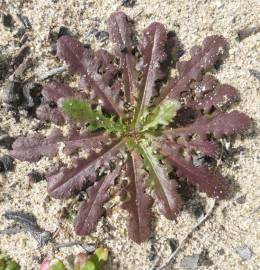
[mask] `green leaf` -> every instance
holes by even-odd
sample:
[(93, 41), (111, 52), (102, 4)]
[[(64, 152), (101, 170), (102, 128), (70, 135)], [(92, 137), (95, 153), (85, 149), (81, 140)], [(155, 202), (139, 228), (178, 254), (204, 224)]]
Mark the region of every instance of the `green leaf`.
[(80, 270), (101, 270), (103, 265), (105, 264), (108, 258), (108, 250), (105, 248), (97, 248), (95, 252), (88, 260)]
[(137, 144), (137, 148), (144, 160), (144, 166), (147, 171), (149, 171), (149, 176), (150, 174), (149, 181), (149, 186), (152, 188), (154, 188), (156, 179), (156, 173), (154, 168), (155, 168), (159, 165), (160, 157), (153, 152), (154, 151), (150, 144), (148, 140), (142, 139), (138, 145)]
[(90, 131), (94, 131), (101, 128), (104, 128), (107, 132), (112, 133), (120, 134), (124, 132), (126, 130), (126, 126), (124, 124), (121, 119), (120, 119), (116, 121), (111, 117), (104, 115), (100, 107), (95, 108), (97, 109), (92, 109), (90, 105), (84, 101), (69, 99), (70, 100), (65, 100), (63, 103), (63, 109), (64, 111), (72, 120), (86, 124), (88, 124), (88, 128)]
[(3, 258), (0, 258), (0, 270), (5, 270), (6, 263), (5, 262)]
[(105, 248), (97, 248), (95, 252), (96, 257), (97, 256), (100, 263), (101, 264), (105, 263), (107, 261), (108, 257), (108, 250)]
[(20, 270), (20, 267), (16, 262), (12, 261), (8, 261), (5, 268), (3, 269), (6, 270)]
[(59, 261), (57, 261), (53, 266), (52, 265), (50, 270), (66, 270), (65, 266), (64, 266), (63, 262)]
[(99, 116), (97, 111), (93, 110), (92, 110), (91, 106), (85, 102), (79, 100), (75, 100), (69, 99), (70, 100), (65, 100), (63, 103), (63, 109), (68, 115), (72, 120), (77, 121), (83, 123), (88, 123), (93, 122), (97, 120)]
[(80, 270), (99, 270), (99, 268), (97, 268), (96, 264), (93, 262), (89, 260), (89, 262), (88, 260)]
[(153, 111), (149, 114), (147, 116), (144, 120), (142, 126), (144, 127), (140, 130), (143, 132), (144, 131), (157, 129), (159, 125), (165, 126), (168, 125), (176, 114), (177, 110), (180, 108), (180, 104), (178, 101), (174, 100), (166, 100), (159, 106), (155, 107)]

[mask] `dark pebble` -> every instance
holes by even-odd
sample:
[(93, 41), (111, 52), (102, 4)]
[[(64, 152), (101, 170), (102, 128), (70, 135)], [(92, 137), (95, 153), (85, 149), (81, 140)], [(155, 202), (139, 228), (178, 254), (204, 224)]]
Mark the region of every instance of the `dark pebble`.
[(246, 195), (243, 195), (239, 197), (236, 199), (236, 202), (240, 204), (244, 204), (246, 200)]
[(199, 258), (199, 260), (198, 265), (201, 266), (205, 266), (209, 267), (209, 266), (213, 265), (213, 261), (210, 259), (208, 250), (204, 249), (203, 250), (200, 255)]
[(5, 15), (5, 13), (2, 18), (2, 22), (5, 27), (11, 28), (14, 24), (12, 16), (9, 14)]
[(259, 82), (260, 80), (260, 71), (252, 69), (249, 69), (250, 75), (254, 76)]
[(0, 52), (0, 80), (4, 80), (8, 72), (9, 67), (9, 63), (8, 65), (9, 60), (7, 56), (6, 55), (2, 55)]
[(33, 108), (39, 106), (41, 103), (42, 97), (41, 92), (42, 86), (39, 84), (32, 82), (28, 82), (23, 85), (23, 98), (24, 96), (23, 108), (26, 109)]
[(23, 98), (22, 87), (22, 83), (17, 81), (9, 81), (5, 89), (4, 90), (4, 94), (3, 99), (4, 103), (8, 104), (8, 105), (16, 107), (20, 105), (21, 105)]
[(28, 174), (28, 175), (30, 182), (35, 183), (37, 183), (43, 180), (44, 180), (44, 176), (40, 173), (34, 170), (33, 171)]
[(57, 35), (58, 39), (63, 36), (68, 35), (70, 35), (70, 31), (67, 27), (63, 26), (62, 25), (59, 29), (58, 36)]
[(3, 155), (5, 156), (0, 157), (0, 172), (4, 172), (13, 170), (14, 168), (14, 162), (13, 158), (7, 155)]
[(136, 1), (137, 0), (122, 0), (122, 6), (129, 7), (133, 7), (135, 5)]
[(5, 132), (1, 130), (0, 131), (0, 148), (9, 149), (10, 151), (13, 142), (14, 142), (15, 139), (11, 137)]
[(222, 256), (223, 254), (224, 256), (225, 252), (223, 248), (222, 248), (218, 250), (217, 253)]
[(45, 123), (41, 121), (39, 122), (34, 126), (36, 127), (33, 127), (33, 131), (38, 131), (44, 129), (46, 125), (45, 124)]
[(172, 238), (172, 239), (167, 240), (169, 241), (170, 248), (171, 246), (171, 251), (173, 252), (177, 249), (178, 245), (178, 241), (177, 240)]
[(95, 35), (94, 33), (96, 39), (101, 42), (103, 42), (109, 38), (109, 33), (106, 31), (97, 31), (96, 33), (95, 31)]
[(204, 215), (205, 214), (204, 211), (204, 207), (201, 205), (195, 205), (197, 206), (192, 206), (192, 212), (197, 219)]
[(3, 101), (11, 111), (14, 110), (19, 111), (20, 114), (22, 109), (26, 111), (28, 116), (31, 116), (35, 114), (36, 109), (41, 103), (42, 97), (41, 92), (42, 86), (39, 84), (32, 82), (26, 82), (24, 83), (20, 81), (9, 81), (4, 91)]

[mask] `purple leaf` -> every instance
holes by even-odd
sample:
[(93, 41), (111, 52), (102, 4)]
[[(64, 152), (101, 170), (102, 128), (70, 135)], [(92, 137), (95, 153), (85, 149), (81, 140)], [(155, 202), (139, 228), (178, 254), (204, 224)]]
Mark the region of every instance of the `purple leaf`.
[[(178, 145), (182, 146), (187, 149), (190, 154), (191, 154), (194, 152), (198, 151), (206, 155), (206, 156), (215, 157), (216, 157), (218, 153), (219, 155), (220, 149), (219, 145), (215, 142), (214, 141), (204, 140), (199, 137), (195, 137), (195, 138), (188, 141), (184, 139), (182, 141), (181, 139), (183, 138), (178, 139), (177, 144), (178, 142)], [(172, 141), (173, 145), (175, 144), (174, 140), (173, 142)], [(171, 140), (169, 142), (171, 145)]]
[(49, 104), (46, 104), (39, 106), (36, 111), (37, 118), (43, 121), (50, 122), (51, 122), (57, 125), (61, 125), (65, 123), (65, 119), (66, 117), (62, 111), (61, 111), (56, 107), (53, 108), (48, 105)]
[(215, 197), (223, 198), (227, 195), (228, 191), (228, 186), (226, 181), (223, 176), (217, 173), (211, 173), (206, 166), (194, 167), (191, 162), (187, 161), (178, 154), (172, 147), (168, 147), (166, 141), (159, 149), (160, 154), (164, 156), (165, 160), (172, 166), (177, 169), (177, 175), (180, 177), (186, 177), (188, 182), (194, 185), (198, 186), (200, 191), (207, 193), (208, 196)]
[(57, 55), (66, 62), (70, 71), (78, 73), (81, 75), (81, 83), (85, 83), (85, 85), (91, 86), (91, 89), (96, 96), (102, 101), (102, 105), (107, 111), (115, 114), (122, 117), (123, 114), (116, 101), (112, 91), (110, 87), (104, 82), (102, 76), (96, 70), (96, 65), (93, 54), (89, 49), (84, 48), (82, 44), (78, 41), (68, 36), (63, 36), (58, 40), (57, 47)]
[(157, 156), (153, 153), (153, 149), (149, 146), (141, 142), (139, 146), (140, 151), (144, 159), (145, 166), (149, 172), (150, 180), (150, 185), (152, 186), (156, 200), (158, 204), (159, 210), (166, 218), (171, 220), (175, 219), (182, 205), (182, 201), (179, 195), (176, 190), (176, 183), (174, 180), (170, 180), (166, 172), (166, 168), (161, 165)]
[(111, 39), (116, 45), (116, 52), (120, 59), (120, 65), (122, 69), (122, 77), (126, 99), (130, 104), (134, 103), (135, 88), (136, 82), (137, 72), (135, 68), (136, 63), (136, 59), (132, 53), (134, 46), (132, 38), (133, 34), (131, 28), (129, 24), (128, 17), (122, 12), (113, 12), (108, 20), (108, 29)]
[(16, 158), (23, 161), (35, 161), (39, 160), (42, 156), (47, 156), (50, 158), (54, 157), (58, 151), (59, 143), (64, 142), (65, 146), (63, 150), (65, 154), (71, 154), (77, 150), (80, 149), (90, 150), (94, 148), (100, 147), (104, 143), (109, 140), (109, 135), (102, 133), (86, 133), (80, 134), (75, 130), (71, 131), (69, 137), (64, 137), (60, 129), (53, 129), (51, 133), (47, 137), (42, 134), (36, 133), (26, 137), (20, 137), (12, 144), (13, 150), (11, 151), (11, 155)]
[(191, 107), (197, 110), (202, 110), (207, 113), (213, 108), (220, 109), (229, 106), (235, 102), (239, 99), (237, 91), (235, 88), (227, 84), (220, 84), (214, 77), (210, 75), (206, 75), (201, 82), (196, 82), (193, 86), (195, 94), (194, 98), (187, 102), (187, 106)]
[(120, 71), (118, 67), (115, 64), (115, 56), (102, 49), (99, 49), (95, 54), (95, 64), (96, 64), (95, 68), (97, 72), (98, 73), (102, 76), (103, 80), (108, 86), (112, 86), (115, 81), (116, 81), (117, 75), (118, 75)]
[(129, 212), (128, 231), (129, 238), (138, 243), (144, 242), (150, 236), (151, 228), (151, 207), (153, 202), (152, 197), (145, 193), (144, 173), (145, 174), (141, 157), (135, 151), (132, 152), (127, 164), (127, 170), (126, 175), (129, 179), (129, 183), (127, 187), (126, 186), (126, 191), (129, 195), (129, 199), (122, 204), (122, 208)]
[(75, 151), (83, 149), (85, 150), (89, 150), (99, 148), (105, 145), (108, 141), (112, 139), (110, 135), (107, 134), (102, 132), (90, 133), (85, 132), (81, 134), (76, 130), (72, 129), (69, 135), (64, 142), (65, 146), (63, 150), (66, 155), (70, 155), (74, 153)]
[(81, 235), (87, 235), (94, 231), (96, 227), (98, 221), (100, 217), (104, 214), (105, 210), (103, 206), (109, 199), (108, 189), (114, 185), (115, 178), (119, 176), (120, 172), (120, 166), (118, 166), (113, 172), (105, 176), (97, 182), (92, 186), (88, 188), (87, 193), (87, 199), (81, 203), (80, 208), (74, 223), (75, 230), (76, 234)]
[[(200, 117), (199, 119), (192, 124), (182, 128), (178, 128), (174, 130), (173, 136), (189, 136), (195, 134), (199, 135), (202, 139), (206, 139), (208, 134), (211, 134), (217, 139), (221, 138), (225, 136), (230, 136), (236, 134), (243, 134), (251, 128), (252, 122), (250, 118), (245, 114), (235, 110), (229, 113), (219, 112), (212, 116), (211, 117), (205, 116)], [(170, 135), (171, 131), (168, 131), (166, 133)]]
[(153, 23), (144, 30), (144, 35), (142, 44), (140, 49), (142, 54), (142, 59), (140, 64), (140, 68), (142, 72), (142, 78), (139, 89), (140, 91), (139, 103), (138, 103), (136, 111), (137, 119), (141, 117), (145, 110), (150, 104), (151, 99), (154, 94), (155, 87), (156, 82), (164, 77), (165, 73), (163, 72), (161, 64), (166, 60), (167, 55), (166, 53), (167, 35), (165, 27), (159, 23)]
[[(144, 30), (142, 42), (136, 41), (130, 19), (123, 12), (114, 12), (107, 21), (110, 38), (115, 48), (113, 55), (104, 49), (94, 51), (69, 36), (62, 36), (57, 43), (57, 55), (64, 60), (70, 72), (80, 75), (80, 90), (59, 84), (43, 85), (41, 104), (37, 109), (38, 118), (60, 125), (68, 123), (71, 129), (67, 135), (63, 135), (62, 131), (56, 128), (48, 135), (36, 133), (25, 137), (19, 137), (13, 144), (12, 156), (23, 161), (38, 161), (43, 155), (52, 158), (59, 153), (59, 147), (63, 147), (64, 154), (72, 158), (72, 165), (67, 167), (62, 165), (55, 171), (44, 173), (48, 183), (48, 192), (53, 198), (65, 199), (86, 191), (87, 198), (81, 205), (75, 223), (75, 229), (78, 235), (90, 234), (94, 230), (100, 217), (105, 213), (104, 205), (110, 198), (110, 189), (118, 184), (123, 198), (122, 206), (129, 214), (128, 224), (129, 238), (138, 243), (145, 241), (150, 236), (152, 215), (151, 208), (154, 198), (161, 213), (168, 219), (174, 219), (180, 211), (182, 204), (176, 182), (181, 183), (185, 177), (189, 185), (197, 186), (200, 191), (206, 192), (209, 196), (223, 198), (228, 194), (228, 184), (224, 177), (213, 166), (222, 151), (219, 139), (238, 134), (245, 134), (252, 126), (252, 122), (248, 116), (238, 111), (225, 112), (238, 98), (238, 90), (227, 84), (221, 84), (209, 71), (219, 64), (228, 47), (226, 40), (221, 36), (206, 37), (201, 46), (194, 46), (190, 51), (190, 60), (177, 62), (181, 47), (175, 34), (167, 31), (162, 24), (154, 22)], [(174, 77), (167, 76), (172, 73), (170, 68), (177, 68), (178, 75)], [(87, 158), (81, 158), (83, 149)], [(79, 125), (76, 121), (85, 124), (79, 129)], [(89, 132), (81, 130), (87, 126)], [(114, 181), (119, 176), (122, 181)]]
[(57, 107), (58, 105), (59, 100), (67, 98), (72, 98), (70, 97), (81, 99), (87, 99), (87, 95), (86, 94), (82, 92), (78, 92), (74, 89), (68, 86), (59, 84), (47, 84), (43, 86), (42, 93), (43, 96), (48, 103), (47, 104), (43, 104), (37, 108), (36, 113), (37, 117), (41, 120), (43, 121), (52, 122), (55, 124), (60, 125), (64, 124), (66, 119), (67, 119), (66, 115)]
[(107, 168), (109, 167), (109, 163), (112, 159), (116, 159), (117, 154), (122, 150), (123, 146), (123, 141), (116, 141), (110, 145), (103, 148), (101, 152), (97, 153), (93, 153), (86, 159), (78, 159), (74, 162), (74, 166), (71, 168), (63, 168), (56, 172), (46, 177), (48, 181), (48, 191), (51, 196), (55, 198), (67, 198), (82, 190), (85, 187), (97, 180), (97, 170), (102, 166)]
[(48, 84), (44, 85), (42, 90), (42, 94), (46, 101), (50, 102), (54, 102), (57, 104), (59, 100), (59, 99), (63, 98), (72, 98), (70, 97), (79, 98), (85, 98), (86, 100), (87, 96), (83, 93), (77, 92), (77, 90), (65, 85), (59, 84)]
[(198, 46), (195, 46), (190, 50), (191, 58), (189, 61), (182, 61), (177, 63), (177, 69), (179, 73), (179, 77), (175, 84), (172, 85), (172, 88), (168, 87), (168, 94), (166, 90), (162, 94), (160, 98), (161, 101), (165, 99), (165, 98), (176, 99), (178, 100), (184, 92), (190, 91), (189, 87), (192, 81), (198, 81), (202, 80), (203, 74), (211, 69), (217, 61), (219, 61), (227, 49), (227, 42), (222, 36), (218, 36), (214, 35), (216, 36), (211, 36), (204, 39), (202, 47)]
[(44, 136), (43, 134), (35, 133), (27, 137), (20, 137), (14, 142), (12, 146), (13, 150), (10, 152), (12, 156), (22, 161), (37, 161), (43, 156), (49, 156), (47, 157), (52, 158), (57, 154), (58, 150), (58, 143), (65, 139), (64, 138), (61, 131), (58, 129), (53, 129), (49, 136)]

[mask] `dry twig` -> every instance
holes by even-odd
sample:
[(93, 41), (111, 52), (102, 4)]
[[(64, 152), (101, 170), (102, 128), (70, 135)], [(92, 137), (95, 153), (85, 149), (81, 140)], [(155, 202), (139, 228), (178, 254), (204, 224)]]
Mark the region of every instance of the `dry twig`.
[(162, 270), (169, 265), (170, 262), (174, 260), (176, 256), (184, 246), (184, 245), (186, 241), (199, 226), (207, 220), (212, 213), (216, 203), (216, 202), (215, 198), (212, 202), (212, 203), (208, 212), (200, 219), (198, 223), (194, 226), (193, 227), (190, 232), (188, 232), (186, 236), (184, 238), (180, 243), (178, 247), (170, 256), (167, 260), (161, 267), (157, 268), (157, 270)]
[(48, 71), (40, 76), (39, 79), (41, 81), (45, 80), (55, 75), (60, 74), (66, 70), (66, 68), (62, 66), (61, 67), (55, 68)]

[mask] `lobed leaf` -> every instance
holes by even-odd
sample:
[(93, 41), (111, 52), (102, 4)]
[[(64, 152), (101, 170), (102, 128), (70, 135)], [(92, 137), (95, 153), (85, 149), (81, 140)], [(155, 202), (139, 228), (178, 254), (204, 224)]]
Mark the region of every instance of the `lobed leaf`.
[(100, 217), (104, 214), (105, 210), (103, 207), (104, 203), (108, 201), (109, 199), (108, 189), (114, 185), (114, 180), (119, 176), (120, 170), (120, 166), (117, 166), (115, 170), (111, 173), (105, 176), (93, 185), (87, 189), (87, 199), (81, 203), (79, 211), (74, 223), (75, 231), (78, 235), (86, 235), (91, 233), (95, 228)]
[(94, 56), (95, 58), (95, 69), (99, 75), (100, 74), (102, 77), (102, 78), (106, 85), (111, 86), (116, 82), (118, 75), (120, 72), (120, 71), (119, 67), (115, 65), (116, 57), (105, 50), (101, 49), (97, 51)]
[(87, 95), (83, 92), (80, 92), (75, 89), (70, 87), (66, 85), (58, 84), (47, 84), (45, 85), (44, 85), (42, 90), (42, 94), (46, 101), (50, 102), (54, 102), (57, 104), (60, 99), (76, 98), (81, 99), (87, 99)]
[(144, 30), (144, 34), (143, 41), (140, 47), (141, 52), (142, 56), (142, 61), (140, 64), (140, 68), (142, 72), (142, 78), (139, 89), (140, 93), (139, 99), (136, 110), (135, 115), (135, 122), (137, 126), (139, 120), (142, 116), (146, 108), (150, 105), (151, 99), (155, 93), (154, 92), (156, 86), (156, 82), (161, 79), (166, 75), (162, 68), (162, 64), (166, 59), (167, 55), (166, 51), (167, 37), (166, 29), (162, 24), (158, 23), (153, 23)]
[(74, 162), (74, 166), (71, 168), (63, 168), (51, 174), (46, 177), (48, 181), (48, 191), (51, 196), (55, 198), (67, 198), (82, 190), (97, 180), (98, 176), (97, 171), (101, 166), (108, 167), (110, 160), (115, 159), (118, 153), (123, 150), (124, 141), (123, 140), (119, 141), (116, 141), (111, 144), (107, 146), (103, 147), (102, 151), (98, 153), (93, 153), (86, 159), (78, 159)]
[(167, 141), (162, 144), (158, 145), (159, 152), (165, 159), (170, 165), (177, 169), (177, 175), (180, 177), (186, 177), (188, 182), (192, 184), (197, 186), (201, 192), (205, 192), (208, 196), (213, 197), (223, 198), (227, 195), (228, 191), (228, 186), (226, 181), (224, 177), (217, 173), (211, 173), (206, 166), (194, 167), (191, 162), (184, 159), (173, 147), (173, 145), (170, 147), (167, 146)]
[(170, 100), (166, 100), (165, 102), (160, 105), (162, 106), (155, 107), (151, 113), (144, 119), (144, 123), (142, 125), (143, 127), (141, 131), (143, 132), (148, 130), (150, 129), (154, 129), (154, 130), (160, 126), (167, 126), (172, 120), (176, 114), (177, 110), (181, 107), (178, 101)]
[(22, 161), (37, 161), (43, 156), (47, 156), (52, 159), (58, 152), (58, 143), (64, 140), (62, 133), (59, 129), (53, 129), (51, 133), (47, 136), (42, 135), (44, 134), (35, 133), (29, 136), (25, 137), (18, 137), (12, 146), (13, 150), (10, 152), (11, 156), (12, 156)]
[(127, 201), (123, 202), (122, 208), (129, 212), (128, 229), (128, 234), (129, 238), (138, 243), (144, 242), (150, 236), (151, 228), (151, 207), (153, 202), (151, 196), (145, 193), (144, 174), (142, 159), (141, 158), (136, 151), (132, 151), (131, 155), (128, 160), (127, 164), (127, 168), (126, 175), (129, 179), (129, 183), (125, 190), (129, 197)]
[[(236, 134), (243, 134), (251, 128), (252, 122), (248, 116), (238, 111), (234, 110), (234, 111), (228, 113), (220, 112), (217, 113), (212, 116), (203, 116), (198, 119), (194, 123), (189, 125), (185, 127), (175, 129), (172, 133), (174, 137), (179, 136), (189, 136), (195, 134), (199, 135), (202, 139), (206, 139), (207, 135), (211, 134), (217, 139), (221, 138), (225, 136), (230, 136)], [(170, 134), (172, 131), (168, 131), (164, 134)]]
[(143, 157), (145, 166), (149, 173), (150, 180), (150, 184), (154, 191), (156, 199), (157, 200), (160, 212), (168, 219), (174, 219), (181, 208), (182, 202), (180, 197), (176, 190), (176, 184), (174, 180), (170, 180), (166, 173), (166, 169), (162, 167), (157, 156), (153, 152), (154, 150), (143, 140), (138, 146), (139, 151)]
[(66, 98), (70, 98), (87, 99), (86, 93), (78, 92), (74, 89), (68, 86), (59, 84), (47, 84), (45, 85), (44, 85), (42, 90), (42, 94), (45, 100), (46, 104), (43, 104), (37, 108), (36, 112), (37, 116), (40, 120), (45, 121), (52, 122), (58, 125), (61, 125), (65, 123), (66, 117), (63, 112), (59, 109), (58, 105), (59, 101)]
[(136, 88), (137, 70), (135, 69), (136, 61), (135, 57), (132, 53), (135, 46), (132, 38), (133, 34), (130, 25), (128, 17), (122, 12), (113, 12), (110, 16), (107, 22), (108, 26), (108, 30), (110, 35), (111, 40), (115, 43), (116, 47), (116, 53), (120, 59), (120, 65), (122, 73), (122, 78), (124, 89), (124, 93), (126, 97), (127, 102), (133, 105), (134, 101), (134, 95), (136, 95)]
[(42, 135), (44, 134), (35, 133), (29, 136), (25, 137), (20, 137), (13, 143), (12, 147), (13, 149), (10, 153), (12, 156), (22, 161), (38, 161), (41, 157), (46, 156), (52, 158), (57, 155), (60, 143), (66, 144), (63, 150), (66, 154), (70, 154), (74, 152), (79, 149), (91, 150), (92, 149), (100, 146), (109, 139), (109, 135), (98, 133), (85, 133), (87, 132), (81, 134), (76, 130), (71, 131), (67, 137), (64, 137), (60, 129), (56, 129), (51, 130), (53, 131), (47, 136)]
[(203, 42), (202, 46), (195, 46), (190, 49), (191, 59), (187, 61), (179, 61), (177, 64), (177, 69), (179, 73), (179, 77), (175, 79), (172, 79), (170, 86), (168, 84), (167, 88), (162, 91), (160, 97), (160, 103), (166, 98), (179, 100), (182, 95), (186, 92), (190, 92), (189, 88), (192, 81), (201, 81), (203, 76), (205, 72), (209, 71), (221, 58), (224, 54), (227, 49), (227, 43), (225, 39), (221, 36), (214, 35), (205, 38)]
[(96, 65), (93, 54), (89, 49), (84, 48), (82, 44), (78, 41), (68, 36), (62, 36), (57, 43), (57, 55), (66, 62), (70, 71), (81, 74), (81, 83), (91, 87), (91, 89), (98, 98), (102, 101), (102, 105), (107, 111), (115, 114), (122, 117), (123, 115), (122, 110), (118, 107), (118, 103), (116, 103), (115, 98), (112, 92), (110, 87), (103, 81), (102, 75), (99, 74), (96, 69)]
[(61, 125), (65, 124), (66, 118), (66, 117), (63, 112), (60, 111), (59, 108), (55, 107), (53, 108), (48, 104), (44, 104), (40, 106), (39, 106), (36, 111), (37, 118), (43, 121), (47, 122), (51, 122), (57, 125)]
[(195, 97), (187, 102), (187, 106), (194, 108), (192, 109), (200, 110), (206, 113), (210, 112), (213, 108), (220, 110), (223, 108), (225, 108), (235, 102), (239, 99), (237, 91), (235, 88), (227, 84), (220, 84), (217, 79), (210, 75), (205, 75), (202, 81), (194, 83), (192, 87), (195, 93)]
[(100, 108), (94, 109), (92, 109), (90, 105), (83, 101), (70, 99), (68, 100), (63, 101), (63, 109), (68, 116), (74, 121), (76, 122), (80, 122), (84, 124), (89, 124), (90, 129), (93, 131), (98, 129), (103, 128), (108, 132), (111, 132), (120, 133), (124, 132), (126, 128), (124, 124), (119, 120), (120, 121), (116, 121), (111, 117), (107, 116), (103, 114)]

